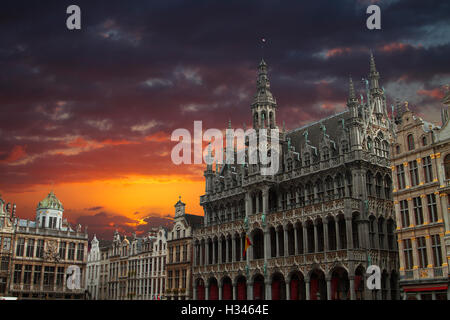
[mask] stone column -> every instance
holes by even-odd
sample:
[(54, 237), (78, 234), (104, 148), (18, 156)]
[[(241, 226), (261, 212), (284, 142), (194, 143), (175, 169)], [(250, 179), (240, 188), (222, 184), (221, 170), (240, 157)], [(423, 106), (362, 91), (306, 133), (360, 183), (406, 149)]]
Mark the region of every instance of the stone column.
[(313, 227), (314, 233), (314, 252), (320, 252), (318, 251), (319, 247), (319, 245), (318, 247), (319, 243), (318, 236), (317, 223), (315, 222), (313, 223), (314, 229)]
[(272, 300), (271, 284), (270, 280), (264, 280), (265, 290), (265, 300)]
[(205, 300), (209, 300), (209, 284), (208, 281), (205, 285)]
[(262, 209), (262, 213), (266, 215), (268, 214), (269, 204), (269, 187), (264, 187), (262, 191), (262, 203), (263, 207)]
[(195, 285), (193, 288), (193, 300), (197, 300), (197, 288)]
[(248, 280), (247, 278), (247, 300), (253, 300), (253, 283), (249, 281)]
[(285, 285), (286, 287), (286, 300), (290, 300), (291, 299), (290, 296), (290, 285), (289, 281), (286, 281)]
[(303, 230), (303, 244), (304, 252), (305, 254), (309, 252), (308, 242), (307, 229), (306, 224), (304, 223), (302, 224)]
[(280, 250), (279, 245), (279, 235), (278, 228), (275, 229), (276, 250), (275, 253), (276, 251), (276, 257), (279, 257), (280, 255), (279, 248)]
[(328, 227), (328, 223), (326, 218), (325, 221), (323, 224), (324, 246), (324, 251), (328, 251), (329, 249), (329, 242)]
[(335, 226), (336, 240), (336, 246), (337, 250), (341, 250), (342, 249), (340, 236), (339, 227), (339, 220), (336, 216), (335, 222)]
[[(232, 253), (231, 251), (232, 256), (228, 258), (232, 260), (230, 261), (233, 262), (237, 261), (236, 243), (236, 235), (235, 235), (231, 237)], [(242, 260), (242, 252), (240, 252), (239, 255), (241, 259), (239, 260)], [(229, 248), (228, 251), (229, 253)]]
[(256, 214), (260, 213), (261, 208), (260, 207), (260, 203), (259, 198), (260, 200), (260, 195), (258, 191), (255, 196), (256, 202), (255, 200), (256, 204)]
[(353, 241), (352, 224), (352, 218), (350, 217), (346, 217), (345, 222), (346, 222), (347, 240), (347, 249), (349, 249), (353, 248)]
[(215, 242), (213, 239), (212, 244), (212, 264), (216, 264), (216, 249)]
[[(226, 260), (225, 262), (230, 262), (230, 258), (234, 261), (236, 260), (234, 255), (236, 254), (233, 254), (233, 251), (236, 251), (232, 249), (232, 257), (229, 256), (229, 239), (227, 238), (225, 239), (225, 243), (226, 249), (225, 247), (226, 253), (225, 252), (226, 258), (225, 256)], [(232, 242), (232, 248), (234, 247)], [(232, 238), (233, 240), (233, 237)]]
[(405, 184), (407, 190), (411, 185), (409, 171), (408, 162), (404, 162), (403, 164), (404, 166), (404, 168)]
[(349, 287), (350, 293), (350, 300), (355, 300), (355, 296), (354, 283), (354, 278), (352, 275), (350, 278), (349, 276), (349, 281), (350, 289)]
[(284, 226), (283, 231), (284, 229), (284, 255), (285, 257), (289, 256), (289, 242), (288, 231), (287, 226)]
[(309, 279), (305, 279), (305, 286), (306, 300), (311, 300), (310, 295), (310, 281)]
[(331, 282), (331, 278), (326, 277), (328, 278), (326, 278), (327, 292), (327, 300), (331, 300), (332, 298), (332, 293)]
[(205, 241), (205, 265), (208, 265), (209, 263), (209, 253), (210, 255), (209, 249), (209, 245), (208, 241)]
[[(223, 238), (219, 237), (218, 242), (218, 260), (217, 260), (219, 264), (223, 263), (225, 261), (222, 261), (222, 239)], [(227, 245), (226, 247), (228, 247)]]
[(294, 255), (298, 255), (299, 248), (298, 247), (298, 231), (296, 226), (294, 223)]
[(245, 216), (249, 217), (252, 211), (252, 204), (251, 197), (249, 192), (248, 191), (245, 195)]
[(237, 300), (237, 295), (236, 293), (237, 289), (236, 282), (232, 282), (232, 296), (233, 300)]
[(219, 294), (218, 298), (219, 300), (223, 300), (222, 284), (219, 280), (218, 285), (218, 294)]
[[(428, 266), (424, 266), (427, 267), (433, 267), (433, 266), (434, 261), (433, 258), (432, 243), (430, 235), (426, 235), (425, 238), (426, 244), (427, 256)], [(435, 267), (442, 267), (440, 266), (434, 266)], [(441, 248), (442, 246), (442, 241), (441, 243)]]
[(271, 248), (270, 233), (268, 228), (266, 227), (264, 231), (264, 257), (265, 261), (271, 257)]

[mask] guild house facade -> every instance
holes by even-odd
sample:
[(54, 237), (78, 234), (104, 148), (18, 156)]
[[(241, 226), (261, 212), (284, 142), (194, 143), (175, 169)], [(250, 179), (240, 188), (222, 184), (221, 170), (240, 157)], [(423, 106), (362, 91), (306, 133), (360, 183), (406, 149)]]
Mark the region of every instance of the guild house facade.
[(193, 230), (201, 225), (204, 217), (185, 213), (185, 203), (181, 202), (181, 198), (175, 205), (175, 212), (174, 223), (171, 230), (168, 232), (167, 249), (168, 253), (166, 271), (167, 277), (166, 281), (167, 285), (166, 294), (168, 300), (188, 300), (192, 299), (192, 258), (193, 260), (192, 238)]
[[(11, 212), (9, 204), (4, 211), (3, 207), (4, 201), (0, 199), (2, 246), (2, 270), (1, 277), (6, 276), (6, 291), (4, 286), (2, 295), (14, 296), (20, 299), (84, 299), (85, 295), (84, 279), (86, 269), (87, 249), (88, 239), (87, 230), (82, 231), (79, 224), (74, 231), (65, 218), (63, 220), (63, 206), (54, 193), (50, 192), (47, 197), (37, 204), (35, 221), (16, 218), (14, 205)], [(67, 285), (67, 269), (71, 266), (79, 267), (81, 274), (79, 285), (71, 288)], [(7, 263), (6, 257), (9, 257), (9, 263)]]
[(98, 240), (95, 236), (91, 241), (91, 249), (89, 253), (87, 268), (88, 272), (86, 283), (89, 298), (95, 300), (160, 300), (165, 298), (167, 243), (167, 229), (161, 226), (150, 230), (146, 236), (138, 237), (134, 233), (130, 239), (125, 236), (121, 236), (116, 229), (112, 241)]
[[(398, 253), (395, 235), (396, 224), (392, 198), (392, 175), (389, 158), (394, 123), (386, 111), (386, 97), (379, 83), (379, 74), (371, 54), (369, 74), (365, 84), (365, 96), (358, 100), (350, 78), (346, 110), (302, 127), (287, 131), (283, 128), (280, 132), (279, 172), (272, 176), (260, 175), (260, 165), (241, 165), (207, 166), (205, 171), (206, 193), (199, 200), (204, 209), (204, 225), (193, 232), (194, 252), (193, 270), (194, 282), (193, 299), (275, 299), (329, 300), (344, 299), (399, 299)], [(256, 92), (251, 108), (254, 129), (267, 128), (278, 128), (276, 119), (277, 103), (270, 90), (266, 62), (260, 61)], [(366, 270), (369, 264), (377, 264), (381, 270), (381, 289), (370, 293), (365, 285)], [(244, 256), (247, 235), (251, 243)]]
[(442, 110), (441, 117), (442, 125), (438, 126), (423, 120), (411, 111), (407, 104), (397, 110), (396, 121), (396, 137), (395, 142), (392, 146), (392, 162), (394, 203), (397, 221), (397, 229), (400, 264), (400, 284), (402, 291), (403, 299), (414, 300), (446, 300), (450, 299), (448, 261), (450, 257), (449, 207), (448, 195), (450, 190), (450, 128), (448, 114), (448, 105)]

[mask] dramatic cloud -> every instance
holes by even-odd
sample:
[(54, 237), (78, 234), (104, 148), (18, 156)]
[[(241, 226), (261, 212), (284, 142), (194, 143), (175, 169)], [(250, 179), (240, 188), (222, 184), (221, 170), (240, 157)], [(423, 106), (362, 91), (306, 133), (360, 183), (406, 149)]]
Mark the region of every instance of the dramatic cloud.
[[(202, 166), (173, 165), (169, 156), (175, 143), (170, 141), (171, 132), (178, 127), (193, 131), (193, 120), (203, 120), (203, 128), (226, 128), (230, 119), (233, 127), (249, 126), (251, 122), (250, 108), (255, 90), (257, 66), (262, 56), (268, 62), (272, 91), (278, 102), (277, 121), (291, 129), (345, 109), (349, 75), (353, 78), (358, 94), (363, 92), (362, 78), (369, 72), (369, 52), (373, 51), (389, 105), (398, 100), (409, 100), (411, 108), (431, 121), (438, 122), (445, 84), (450, 83), (449, 1), (400, 0), (310, 1), (286, 0), (281, 3), (267, 0), (239, 1), (179, 0), (170, 2), (137, 0), (130, 3), (114, 0), (107, 3), (78, 0), (82, 13), (82, 30), (70, 31), (65, 27), (66, 7), (72, 3), (66, 0), (37, 2), (19, 0), (2, 3), (1, 20), (0, 77), (0, 190), (4, 197), (16, 201), (24, 216), (32, 217), (35, 204), (52, 188), (62, 196), (70, 221), (89, 225), (89, 231), (110, 235), (116, 226), (125, 232), (142, 231), (154, 223), (166, 223), (162, 219), (173, 212), (173, 205), (181, 194), (193, 213), (202, 214), (198, 198), (204, 191)], [(381, 7), (382, 29), (371, 31), (366, 28), (366, 7), (374, 2)], [(262, 37), (268, 39), (265, 48), (261, 48)], [(148, 221), (146, 212), (153, 212)]]

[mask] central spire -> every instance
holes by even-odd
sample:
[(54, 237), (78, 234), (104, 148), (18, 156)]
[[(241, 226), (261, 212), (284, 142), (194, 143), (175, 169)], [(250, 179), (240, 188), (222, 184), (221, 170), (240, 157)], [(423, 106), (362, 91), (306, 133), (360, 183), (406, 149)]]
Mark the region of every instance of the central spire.
[(258, 66), (257, 88), (252, 105), (251, 104), (252, 111), (254, 128), (276, 128), (275, 113), (276, 107), (277, 107), (275, 98), (273, 96), (270, 90), (270, 82), (268, 76), (268, 68), (266, 63), (263, 58)]

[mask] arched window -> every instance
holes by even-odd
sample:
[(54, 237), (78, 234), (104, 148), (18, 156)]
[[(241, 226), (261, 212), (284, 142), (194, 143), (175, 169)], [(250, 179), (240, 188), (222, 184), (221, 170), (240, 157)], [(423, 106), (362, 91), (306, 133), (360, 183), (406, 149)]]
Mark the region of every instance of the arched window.
[(422, 146), (426, 146), (428, 143), (427, 142), (427, 138), (428, 137), (424, 136), (422, 138)]
[(396, 147), (396, 154), (400, 154), (401, 150), (400, 146), (398, 144)]
[(445, 175), (446, 179), (450, 179), (450, 154), (447, 154), (444, 159)]
[(415, 146), (414, 148), (414, 138), (412, 134), (409, 134), (407, 138), (408, 148), (408, 150), (414, 150)]

